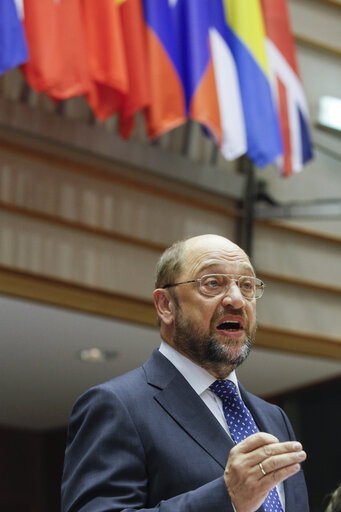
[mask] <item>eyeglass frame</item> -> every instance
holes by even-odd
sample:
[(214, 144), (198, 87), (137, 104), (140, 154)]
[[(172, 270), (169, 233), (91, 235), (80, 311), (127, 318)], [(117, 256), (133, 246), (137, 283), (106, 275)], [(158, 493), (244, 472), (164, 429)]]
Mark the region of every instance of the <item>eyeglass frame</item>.
[[(205, 274), (199, 278), (181, 282), (170, 284), (166, 284), (162, 286), (162, 289), (165, 289), (173, 287), (184, 284), (194, 283), (199, 282), (199, 289), (203, 295), (210, 297), (216, 297), (228, 291), (229, 287), (227, 287), (224, 291), (219, 293), (215, 295), (211, 295), (206, 293), (202, 291), (201, 284), (202, 280), (207, 277), (212, 276), (224, 276), (236, 282), (241, 293), (244, 298), (248, 300), (256, 300), (262, 297), (264, 292), (265, 286), (266, 286), (264, 282), (258, 278), (254, 276), (249, 276), (241, 275), (237, 277), (233, 277), (232, 274)], [(257, 282), (256, 284), (261, 286), (261, 295), (258, 297), (246, 297), (243, 293), (238, 284), (239, 280), (244, 277), (245, 278), (250, 278), (256, 280)]]

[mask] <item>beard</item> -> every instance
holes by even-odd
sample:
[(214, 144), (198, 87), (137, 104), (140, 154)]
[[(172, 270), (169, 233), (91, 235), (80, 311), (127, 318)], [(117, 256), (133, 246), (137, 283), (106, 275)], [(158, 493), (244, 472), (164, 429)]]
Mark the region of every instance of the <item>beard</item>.
[[(173, 341), (178, 351), (206, 370), (210, 373), (220, 378), (224, 378), (233, 370), (243, 363), (248, 356), (255, 340), (256, 327), (250, 332), (249, 323), (243, 311), (229, 309), (214, 315), (211, 321), (209, 330), (205, 332), (201, 327), (195, 326), (191, 320), (184, 318), (179, 304), (176, 304)], [(240, 339), (224, 337), (224, 341), (219, 341), (215, 336), (216, 330), (216, 326), (218, 318), (227, 313), (245, 317), (245, 329), (246, 337), (242, 345)]]

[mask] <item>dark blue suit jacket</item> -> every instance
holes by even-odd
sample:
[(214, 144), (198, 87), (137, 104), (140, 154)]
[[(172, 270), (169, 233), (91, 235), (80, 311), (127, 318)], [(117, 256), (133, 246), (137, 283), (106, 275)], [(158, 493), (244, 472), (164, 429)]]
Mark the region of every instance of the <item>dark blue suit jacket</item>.
[[(91, 389), (84, 393), (75, 404), (70, 420), (62, 486), (62, 512), (116, 512), (137, 510), (141, 511), (178, 512), (234, 512), (223, 478), (223, 473), (232, 444), (229, 437), (204, 403), (178, 371), (159, 351), (155, 350), (149, 360), (140, 368)], [(294, 439), (294, 435), (288, 419), (282, 410), (248, 393), (240, 386), (241, 393), (260, 430), (271, 433), (282, 441)], [(309, 512), (303, 471), (285, 481), (286, 512)]]

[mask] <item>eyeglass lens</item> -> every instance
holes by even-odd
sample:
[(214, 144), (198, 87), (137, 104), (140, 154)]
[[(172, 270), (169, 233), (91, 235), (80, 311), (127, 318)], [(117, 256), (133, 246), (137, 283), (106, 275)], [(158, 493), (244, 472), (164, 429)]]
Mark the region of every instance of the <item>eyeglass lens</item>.
[(200, 283), (200, 288), (203, 294), (214, 296), (228, 290), (233, 280), (236, 281), (243, 296), (250, 299), (253, 298), (259, 298), (263, 292), (263, 285), (260, 280), (251, 276), (241, 276), (238, 278), (234, 278), (221, 274), (214, 275), (207, 275), (202, 277)]

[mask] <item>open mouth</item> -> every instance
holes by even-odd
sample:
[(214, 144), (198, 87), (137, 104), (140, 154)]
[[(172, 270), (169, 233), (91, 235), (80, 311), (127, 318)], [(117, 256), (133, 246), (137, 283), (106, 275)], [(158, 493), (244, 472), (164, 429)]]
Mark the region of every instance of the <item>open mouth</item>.
[(217, 328), (218, 330), (222, 330), (231, 332), (235, 332), (241, 330), (242, 328), (241, 322), (237, 321), (225, 321), (218, 325)]
[(223, 336), (227, 337), (238, 338), (244, 334), (245, 324), (245, 320), (243, 316), (239, 315), (226, 315), (220, 319), (220, 323), (216, 324), (216, 328)]

